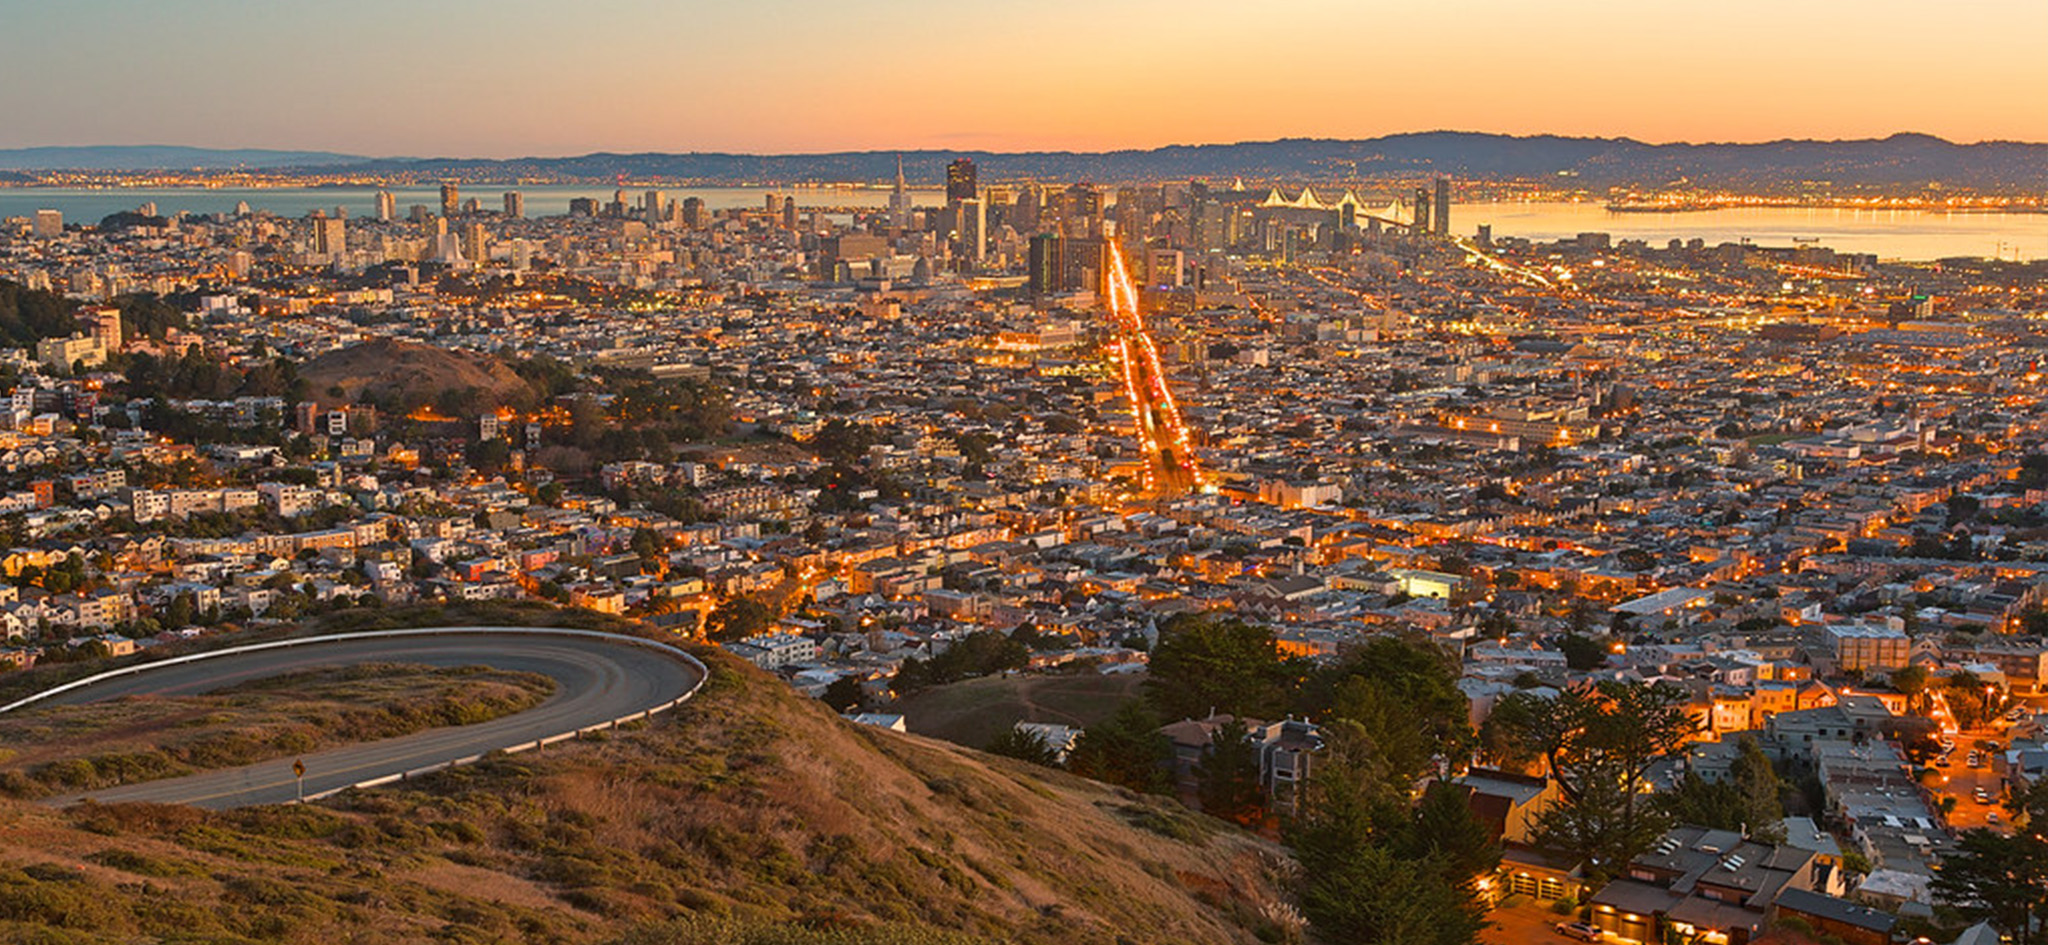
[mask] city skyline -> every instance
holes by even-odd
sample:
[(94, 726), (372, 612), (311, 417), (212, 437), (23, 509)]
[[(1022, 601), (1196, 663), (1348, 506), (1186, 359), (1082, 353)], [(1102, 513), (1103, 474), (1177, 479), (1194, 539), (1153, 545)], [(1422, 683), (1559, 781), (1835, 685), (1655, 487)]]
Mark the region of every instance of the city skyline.
[[(374, 155), (517, 157), (612, 151), (820, 152), (845, 149), (1096, 150), (1299, 137), (1357, 137), (1438, 128), (1700, 142), (1879, 137), (1906, 130), (1962, 141), (2048, 139), (2048, 121), (2025, 95), (2048, 84), (2048, 65), (2024, 47), (2048, 26), (2048, 7), (1988, 0), (1941, 20), (1901, 1), (1857, 6), (1815, 2), (1767, 11), (1753, 1), (1682, 13), (1587, 2), (1526, 7), (1483, 1), (1452, 12), (1404, 2), (1365, 10), (1316, 0), (1296, 0), (1249, 15), (1226, 3), (1052, 5), (1023, 20), (993, 7), (905, 0), (880, 9), (835, 9), (795, 0), (741, 10), (620, 0), (572, 17), (537, 5), (358, 6), (347, 19), (307, 5), (284, 5), (251, 17), (231, 3), (199, 2), (168, 10), (101, 1), (11, 11), (9, 38), (0, 39), (0, 147), (173, 143), (204, 147), (308, 148)], [(1261, 52), (1297, 46), (1312, 54), (1271, 59)], [(78, 50), (94, 50), (92, 69), (79, 68)]]

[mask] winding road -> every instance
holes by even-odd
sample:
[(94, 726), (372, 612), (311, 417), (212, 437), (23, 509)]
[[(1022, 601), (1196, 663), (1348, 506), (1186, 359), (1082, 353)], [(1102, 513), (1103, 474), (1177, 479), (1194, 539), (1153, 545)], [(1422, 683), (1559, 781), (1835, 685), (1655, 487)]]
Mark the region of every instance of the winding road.
[[(544, 674), (557, 682), (554, 694), (533, 709), (473, 725), (450, 727), (189, 776), (120, 786), (51, 799), (49, 803), (146, 801), (222, 809), (283, 802), (320, 797), (353, 787), (365, 787), (472, 761), (492, 751), (518, 751), (672, 708), (696, 693), (706, 674), (701, 663), (676, 648), (637, 638), (585, 631), (502, 627), (463, 627), (347, 634), (236, 648), (162, 661), (93, 677), (0, 709), (0, 713), (33, 707), (77, 705), (117, 699), (193, 695), (279, 674), (369, 662), (397, 662), (444, 667), (478, 665)], [(295, 760), (306, 766), (302, 786), (292, 770)]]

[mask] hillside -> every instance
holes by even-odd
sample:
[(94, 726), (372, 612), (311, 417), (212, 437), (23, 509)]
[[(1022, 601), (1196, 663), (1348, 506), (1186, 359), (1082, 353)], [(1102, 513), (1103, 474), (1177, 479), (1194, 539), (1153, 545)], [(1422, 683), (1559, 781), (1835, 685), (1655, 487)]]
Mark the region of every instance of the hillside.
[(1283, 939), (1290, 931), (1263, 917), (1287, 914), (1274, 890), (1286, 861), (1274, 846), (1158, 799), (1142, 799), (1060, 773), (919, 738), (852, 726), (747, 665), (706, 651), (714, 676), (703, 694), (672, 718), (601, 740), (572, 743), (318, 806), (223, 812), (127, 805), (59, 810), (0, 800), (0, 939), (90, 943), (181, 940), (317, 943), (505, 942), (967, 941), (1065, 943), (1228, 943)]
[(37, 147), (0, 150), (0, 168), (19, 170), (151, 170), (204, 168), (211, 169), (250, 167), (311, 167), (360, 162), (364, 157), (320, 151), (292, 151), (257, 149), (220, 149), (174, 146), (127, 146)]
[(153, 148), (33, 149), (0, 152), (0, 168), (105, 167), (144, 168), (253, 165), (323, 174), (342, 164), (349, 172), (508, 181), (537, 178), (599, 182), (624, 178), (688, 180), (708, 184), (826, 181), (886, 182), (893, 179), (899, 155), (911, 182), (926, 187), (944, 181), (946, 163), (959, 156), (975, 160), (985, 180), (1025, 179), (1112, 182), (1200, 177), (1313, 181), (1395, 179), (1444, 174), (1471, 179), (1549, 178), (1564, 174), (1583, 186), (1661, 185), (1682, 179), (1699, 186), (1806, 193), (1817, 181), (1839, 190), (1916, 188), (1937, 180), (1947, 187), (2027, 194), (2048, 185), (2048, 144), (2000, 141), (1961, 144), (1918, 133), (1849, 140), (1789, 140), (1749, 143), (1648, 143), (1631, 139), (1430, 131), (1357, 139), (1307, 139), (1180, 145), (1104, 152), (868, 151), (804, 154), (688, 153), (595, 153), (571, 157), (492, 159), (459, 158), (357, 158), (313, 152), (222, 152)]
[(928, 689), (901, 700), (892, 711), (905, 715), (909, 731), (978, 749), (1021, 720), (1083, 727), (1104, 721), (1123, 703), (1139, 697), (1144, 675), (1080, 673), (1071, 675), (998, 675), (965, 680)]
[(370, 400), (388, 408), (406, 410), (425, 405), (468, 410), (524, 401), (531, 393), (525, 381), (511, 368), (493, 357), (377, 337), (359, 344), (321, 355), (302, 366), (298, 374), (308, 382), (310, 393), (324, 405), (355, 402), (367, 392)]

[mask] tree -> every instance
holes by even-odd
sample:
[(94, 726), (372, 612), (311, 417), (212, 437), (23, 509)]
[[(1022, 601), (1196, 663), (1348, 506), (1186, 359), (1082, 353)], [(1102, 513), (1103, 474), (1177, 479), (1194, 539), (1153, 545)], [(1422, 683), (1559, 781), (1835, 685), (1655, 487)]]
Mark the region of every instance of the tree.
[(1965, 831), (1953, 852), (1943, 858), (1943, 867), (1930, 886), (1935, 895), (1969, 919), (1990, 921), (2019, 945), (2029, 945), (2037, 916), (2048, 911), (2048, 842), (2026, 833), (2007, 837), (1986, 829)]
[(666, 543), (658, 531), (644, 526), (634, 529), (630, 544), (631, 550), (645, 562), (651, 563), (660, 559), (666, 548)]
[(1198, 784), (1197, 793), (1202, 811), (1246, 827), (1257, 826), (1264, 818), (1265, 800), (1261, 785), (1261, 767), (1258, 747), (1241, 721), (1233, 719), (1212, 733), (1209, 750), (1195, 769)]
[(1473, 815), (1470, 805), (1470, 790), (1452, 782), (1438, 781), (1432, 783), (1417, 806), (1412, 823), (1396, 844), (1397, 851), (1410, 860), (1433, 859), (1443, 864), (1447, 876), (1460, 881), (1492, 872), (1499, 864), (1502, 850), (1487, 828)]
[(1997, 712), (2004, 700), (1995, 687), (1976, 674), (1967, 670), (1960, 670), (1949, 675), (1941, 686), (1945, 691), (1945, 700), (1959, 727), (1966, 729), (1975, 728)]
[(1542, 684), (1533, 674), (1523, 673), (1514, 681), (1519, 691), (1507, 694), (1499, 698), (1478, 731), (1480, 751), (1487, 762), (1504, 769), (1526, 772), (1541, 760), (1541, 754), (1521, 733), (1534, 723), (1531, 715), (1548, 711), (1550, 699), (1528, 691)]
[(1908, 665), (1892, 672), (1890, 679), (1892, 687), (1907, 697), (1908, 712), (1913, 712), (1919, 709), (1930, 682), (1928, 673), (1924, 667), (1916, 665)]
[(1314, 720), (1348, 722), (1363, 743), (1371, 746), (1374, 767), (1403, 797), (1437, 760), (1467, 756), (1473, 744), (1467, 699), (1457, 687), (1458, 668), (1454, 657), (1424, 638), (1376, 637), (1344, 654), (1338, 661), (1311, 674), (1304, 682), (1296, 710)]
[(1576, 633), (1571, 633), (1563, 637), (1559, 647), (1565, 656), (1568, 668), (1581, 671), (1593, 670), (1605, 664), (1608, 654), (1607, 648), (1592, 638)]
[(1709, 782), (1689, 770), (1674, 790), (1657, 798), (1658, 809), (1673, 822), (1721, 830), (1740, 830), (1745, 822), (1742, 792), (1730, 781)]
[(827, 686), (821, 697), (823, 701), (837, 712), (845, 713), (861, 706), (866, 699), (860, 678), (852, 675), (844, 675), (836, 679)]
[(1539, 701), (1511, 719), (1501, 736), (1520, 742), (1519, 749), (1543, 757), (1563, 799), (1539, 822), (1538, 833), (1543, 846), (1587, 859), (1594, 872), (1609, 875), (1656, 840), (1669, 820), (1643, 800), (1643, 778), (1654, 759), (1682, 744), (1697, 724), (1686, 709), (1687, 691), (1669, 683), (1645, 684), (1607, 680)]
[(1761, 841), (1775, 844), (1784, 840), (1783, 784), (1770, 760), (1754, 737), (1745, 735), (1738, 741), (1739, 754), (1730, 767), (1730, 776), (1738, 792), (1748, 835)]
[(1173, 788), (1169, 768), (1172, 758), (1172, 744), (1159, 730), (1158, 720), (1140, 699), (1127, 702), (1106, 720), (1085, 728), (1068, 754), (1067, 769), (1078, 775), (1148, 793), (1165, 793)]
[(1280, 660), (1271, 630), (1235, 619), (1201, 615), (1174, 618), (1161, 627), (1158, 644), (1150, 657), (1145, 693), (1164, 718), (1208, 718), (1212, 712), (1271, 719), (1282, 713), (1288, 701), (1290, 682), (1300, 674), (1298, 665)]
[(1049, 767), (1057, 767), (1059, 762), (1057, 751), (1050, 746), (1038, 732), (1024, 730), (1014, 726), (998, 734), (983, 750), (992, 754), (1014, 758)]
[(1325, 728), (1326, 747), (1301, 799), (1301, 814), (1287, 825), (1286, 838), (1302, 868), (1298, 896), (1302, 912), (1321, 940), (1332, 942), (1383, 942), (1419, 945), (1472, 945), (1486, 925), (1485, 911), (1476, 894), (1476, 878), (1497, 863), (1497, 852), (1489, 859), (1486, 834), (1463, 808), (1463, 793), (1447, 786), (1411, 812), (1375, 768), (1371, 749), (1356, 726), (1341, 719)]
[(718, 605), (710, 614), (707, 623), (707, 632), (711, 639), (722, 643), (746, 638), (763, 632), (773, 626), (777, 616), (770, 608), (749, 598), (737, 597)]

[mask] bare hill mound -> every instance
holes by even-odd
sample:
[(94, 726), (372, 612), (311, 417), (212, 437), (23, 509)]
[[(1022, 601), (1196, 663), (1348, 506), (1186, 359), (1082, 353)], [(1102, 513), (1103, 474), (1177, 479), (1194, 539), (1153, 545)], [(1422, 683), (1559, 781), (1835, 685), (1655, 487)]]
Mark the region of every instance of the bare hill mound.
[(494, 357), (385, 338), (378, 338), (319, 356), (301, 367), (299, 374), (309, 382), (311, 395), (327, 406), (366, 400), (400, 411), (428, 405), (469, 411), (522, 403), (531, 396), (529, 386), (512, 368)]

